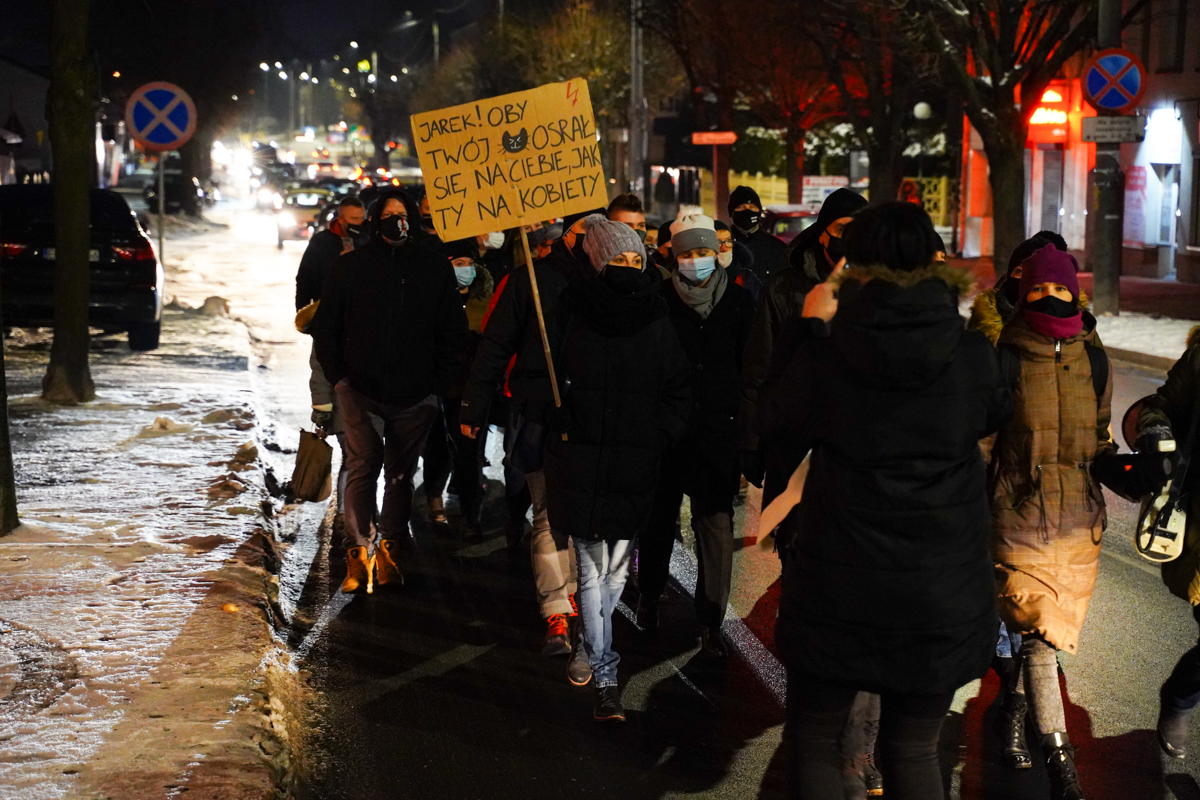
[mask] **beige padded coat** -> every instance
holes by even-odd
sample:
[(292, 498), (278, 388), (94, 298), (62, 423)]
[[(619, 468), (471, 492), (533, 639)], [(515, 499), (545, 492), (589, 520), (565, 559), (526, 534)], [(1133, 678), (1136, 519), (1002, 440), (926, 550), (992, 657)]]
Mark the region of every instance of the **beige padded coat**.
[(1109, 431), (1112, 384), (1111, 368), (1103, 395), (1097, 399), (1084, 341), (1094, 343), (1094, 318), (1085, 313), (1085, 331), (1067, 340), (1057, 341), (1033, 332), (1019, 316), (1005, 326), (999, 338), (999, 346), (1013, 348), (1019, 355), (1019, 381), (1014, 393), (1014, 416), (998, 433), (989, 469), (993, 524), (993, 552), (999, 612), (1011, 632), (1038, 634), (1059, 649), (1075, 653), (1097, 575), (1102, 535), (1107, 521), (1102, 490), (1091, 474), (1091, 463), (1100, 451), (1114, 447)]

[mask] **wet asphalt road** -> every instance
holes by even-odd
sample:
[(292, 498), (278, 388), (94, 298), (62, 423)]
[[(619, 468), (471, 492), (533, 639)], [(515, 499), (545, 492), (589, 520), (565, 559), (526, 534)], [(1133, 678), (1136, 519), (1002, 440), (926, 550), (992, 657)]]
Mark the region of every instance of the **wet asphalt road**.
[[(312, 513), (295, 550), (303, 555), (286, 571), (298, 600), (291, 642), (323, 709), (308, 762), (315, 764), (297, 793), (300, 798), (782, 797), (781, 707), (752, 664), (737, 655), (718, 665), (697, 655), (691, 601), (674, 585), (658, 641), (646, 642), (624, 615), (614, 625), (629, 723), (612, 728), (590, 720), (591, 691), (567, 683), (564, 659), (538, 656), (543, 628), (537, 614), (527, 553), (511, 554), (503, 545), (498, 485), (493, 482), (484, 542), (465, 542), (455, 524), (434, 528), (422, 517), (423, 495), (418, 491), (412, 539), (405, 548), (406, 585), (399, 591), (349, 598), (337, 594), (341, 559), (330, 560), (329, 533)], [(1154, 740), (1157, 688), (1181, 653), (1196, 643), (1197, 631), (1186, 605), (1164, 591), (1155, 568), (1137, 556), (1132, 544), (1133, 506), (1110, 495), (1110, 520), (1097, 588), (1078, 657), (1063, 656), (1070, 728), (1089, 799), (1200, 798), (1200, 759), (1171, 763), (1160, 757)], [(190, 253), (205, 266), (184, 270), (192, 297), (202, 297), (210, 283), (248, 321), (260, 327), (258, 385), (264, 410), (275, 414), (283, 450), (307, 415), (305, 340), (282, 332), (291, 312), (290, 283), (304, 245), (296, 243), (277, 253), (268, 219), (243, 211), (230, 230), (197, 237)], [(949, 797), (1021, 800), (1048, 796), (1042, 769), (1013, 774), (999, 765), (993, 724), (998, 683), (990, 676), (961, 690), (942, 739)], [(1162, 374), (1118, 363), (1115, 367), (1114, 427), (1130, 402), (1156, 389)], [(747, 626), (769, 638), (774, 592), (766, 589), (756, 602), (735, 604)], [(753, 570), (764, 588), (773, 582), (771, 559), (742, 558), (738, 570)], [(632, 580), (625, 597), (628, 608), (637, 600)]]

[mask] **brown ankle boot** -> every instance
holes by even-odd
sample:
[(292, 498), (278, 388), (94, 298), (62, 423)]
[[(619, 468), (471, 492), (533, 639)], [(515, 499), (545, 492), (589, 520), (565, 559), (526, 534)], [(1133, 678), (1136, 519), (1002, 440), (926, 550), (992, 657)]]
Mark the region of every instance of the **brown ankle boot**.
[(370, 576), (372, 565), (372, 559), (368, 558), (366, 547), (358, 546), (347, 549), (346, 560), (347, 574), (341, 585), (341, 593), (354, 593), (362, 591), (370, 592)]
[(376, 552), (374, 561), (376, 569), (375, 582), (380, 586), (398, 586), (404, 583), (403, 575), (398, 565), (399, 555), (399, 542), (391, 539), (382, 539)]

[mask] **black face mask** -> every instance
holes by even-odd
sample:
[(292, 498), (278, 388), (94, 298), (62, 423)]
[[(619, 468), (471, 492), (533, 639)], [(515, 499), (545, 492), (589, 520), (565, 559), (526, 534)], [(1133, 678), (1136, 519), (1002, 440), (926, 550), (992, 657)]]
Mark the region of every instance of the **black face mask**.
[(423, 228), (429, 231), (435, 230), (432, 215), (422, 215), (420, 219)]
[(1067, 318), (1074, 317), (1079, 311), (1077, 300), (1066, 301), (1053, 296), (1046, 296), (1036, 301), (1026, 303), (1026, 308), (1033, 311), (1057, 318)]
[(615, 292), (622, 295), (630, 295), (647, 285), (648, 277), (645, 270), (639, 270), (627, 267), (621, 267), (607, 266), (599, 276), (602, 282)]
[(362, 235), (362, 225), (345, 224), (344, 228), (347, 236), (356, 239)]
[(845, 256), (844, 245), (842, 238), (830, 236), (828, 243), (824, 247), (825, 255), (831, 269), (835, 267)]
[(406, 217), (397, 215), (381, 219), (379, 226), (380, 234), (386, 243), (393, 246), (399, 246), (405, 242), (409, 236), (408, 222)]
[(743, 209), (732, 213), (732, 220), (735, 226), (744, 232), (750, 232), (758, 226), (761, 218), (761, 212), (750, 209)]

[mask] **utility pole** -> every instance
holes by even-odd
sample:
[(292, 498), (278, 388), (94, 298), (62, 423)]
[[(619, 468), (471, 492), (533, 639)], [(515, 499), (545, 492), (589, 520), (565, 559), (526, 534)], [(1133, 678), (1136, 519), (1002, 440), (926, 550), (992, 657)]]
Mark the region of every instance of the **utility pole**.
[(3, 325), (0, 321), (0, 535), (7, 534), (16, 528), (20, 523), (18, 516), (15, 486), (15, 476), (12, 459), (8, 413), (8, 402), (3, 347)]
[[(1097, 143), (1095, 166), (1093, 170), (1093, 192), (1089, 212), (1094, 218), (1094, 239), (1092, 243), (1093, 295), (1094, 310), (1098, 314), (1119, 314), (1120, 275), (1122, 255), (1125, 178), (1120, 168), (1120, 143)], [(1101, 49), (1121, 47), (1121, 0), (1099, 0), (1097, 47)]]
[(629, 190), (641, 196), (644, 205), (648, 207), (650, 200), (648, 182), (645, 176), (646, 171), (647, 139), (644, 91), (643, 52), (643, 33), (639, 21), (641, 5), (641, 0), (631, 0), (630, 34), (631, 38), (631, 99), (629, 112), (630, 132), (628, 149), (629, 157)]

